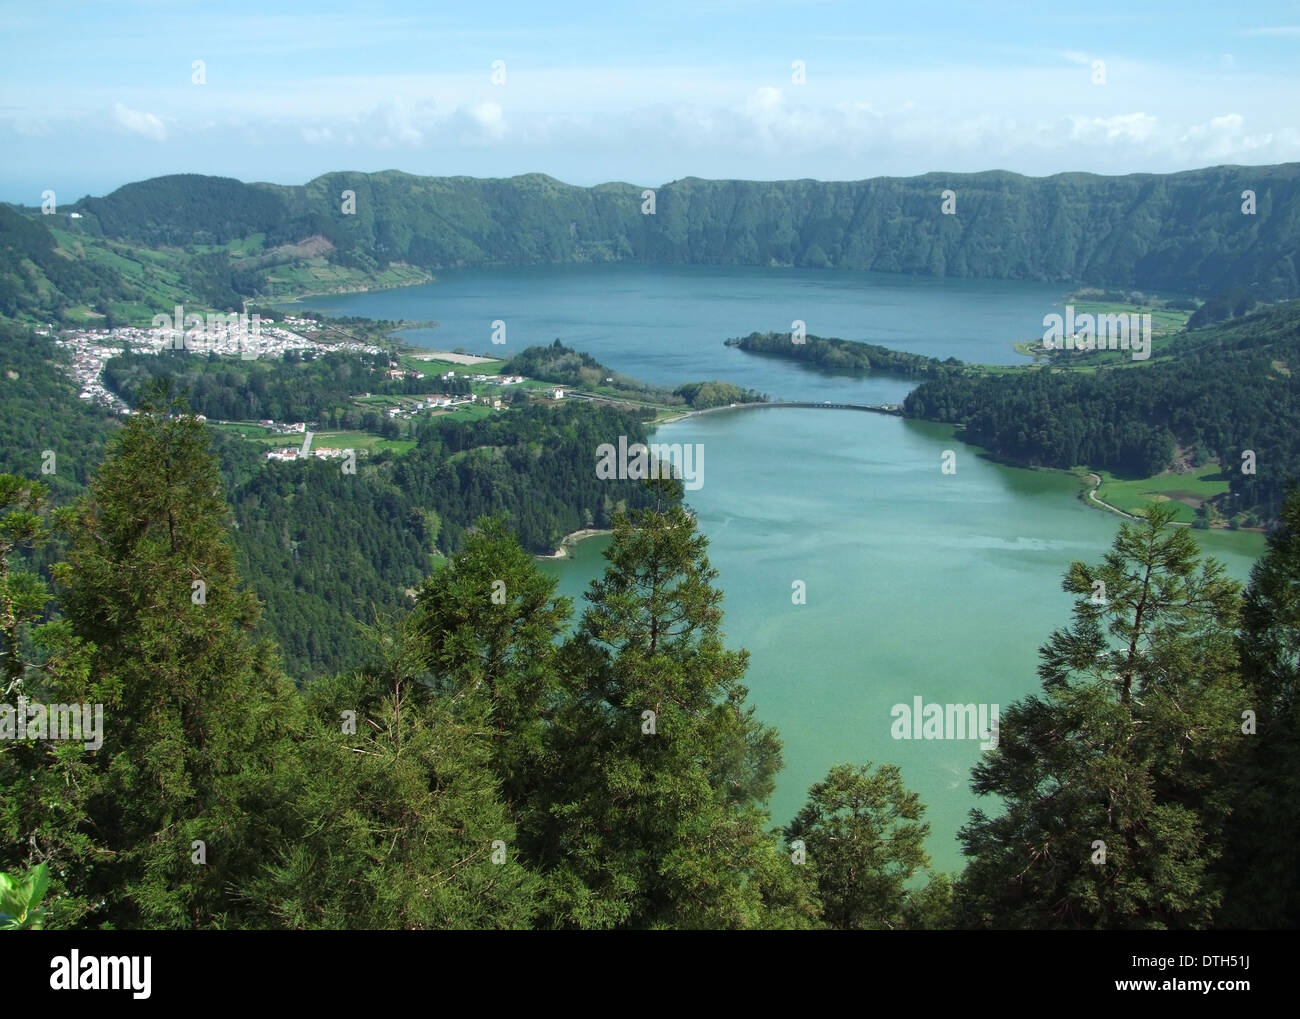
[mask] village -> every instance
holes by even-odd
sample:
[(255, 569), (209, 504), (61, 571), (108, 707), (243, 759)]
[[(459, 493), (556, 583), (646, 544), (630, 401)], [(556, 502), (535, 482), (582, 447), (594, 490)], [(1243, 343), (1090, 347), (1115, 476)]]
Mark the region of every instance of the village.
[[(351, 397), (357, 404), (380, 407), (387, 420), (398, 421), (465, 410), (472, 412), (500, 412), (514, 400), (526, 380), (523, 376), (461, 371), (451, 368), (431, 377), (411, 364), (438, 360), (472, 368), (495, 361), (489, 358), (458, 353), (428, 352), (390, 362), (383, 374), (388, 381), (431, 379), (430, 393), (379, 396), (366, 391)], [(205, 345), (176, 345), (173, 329), (132, 327), (68, 329), (55, 336), (54, 343), (67, 351), (69, 372), (77, 383), (79, 398), (125, 416), (133, 412), (126, 402), (104, 384), (104, 370), (110, 359), (127, 354), (155, 354), (180, 348), (204, 357), (208, 351), (236, 350), (238, 337), (222, 335), (222, 329), (237, 330), (241, 327), (214, 315)], [(309, 358), (321, 353), (345, 351), (374, 355), (385, 353), (381, 347), (345, 339), (327, 341), (303, 336), (302, 331), (320, 335), (321, 324), (311, 319), (287, 316), (280, 322), (260, 321), (257, 351), (259, 358), (280, 358), (290, 351)], [(267, 461), (290, 462), (313, 458), (322, 460), (356, 458), (356, 446), (314, 445), (307, 421), (281, 422), (263, 418), (257, 422), (213, 421), (214, 426), (236, 429), (249, 440), (267, 442), (282, 436), (303, 436), (300, 445), (275, 445), (264, 453)], [(563, 387), (529, 388), (528, 393), (559, 401), (566, 395)], [(502, 393), (463, 392), (467, 387), (499, 387)], [(47, 336), (57, 332), (52, 325), (36, 331)], [(197, 420), (208, 420), (200, 413)]]
[[(55, 344), (68, 352), (70, 372), (79, 386), (79, 397), (120, 414), (128, 414), (130, 410), (126, 403), (103, 384), (104, 367), (110, 359), (127, 353), (154, 354), (175, 348), (171, 330), (141, 327), (119, 327), (111, 329), (80, 329), (64, 331), (54, 339)], [(260, 357), (277, 358), (290, 351), (301, 353), (353, 350), (359, 353), (377, 354), (384, 353), (380, 347), (347, 340), (327, 343), (309, 339), (286, 327), (314, 325), (310, 320), (286, 318), (283, 326), (270, 322), (260, 323)], [(217, 323), (210, 347), (237, 349), (239, 327), (230, 330), (228, 325)], [(53, 324), (36, 330), (37, 334), (49, 336), (56, 332)]]

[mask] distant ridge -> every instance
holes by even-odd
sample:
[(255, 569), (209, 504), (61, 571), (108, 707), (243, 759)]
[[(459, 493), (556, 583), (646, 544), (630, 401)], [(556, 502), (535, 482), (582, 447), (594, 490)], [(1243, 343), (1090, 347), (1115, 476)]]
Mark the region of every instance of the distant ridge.
[[(1300, 222), (1300, 163), (1258, 167), (1222, 166), (1176, 173), (1109, 176), (1073, 172), (1035, 179), (1004, 171), (876, 178), (854, 182), (678, 180), (655, 188), (655, 214), (642, 214), (644, 187), (621, 182), (579, 188), (536, 173), (505, 179), (415, 176), (397, 171), (329, 173), (296, 187), (196, 175), (167, 176), (124, 186), (109, 195), (76, 202), (86, 230), (147, 245), (221, 244), (264, 232), (267, 247), (320, 235), (334, 244), (331, 260), (363, 267), (399, 262), (425, 268), (619, 261), (831, 267), (941, 276), (1014, 278), (1088, 283), (1207, 295), (1236, 286), (1252, 286), (1263, 299), (1300, 296), (1296, 253)], [(955, 214), (941, 214), (941, 191), (955, 192)], [(1242, 214), (1242, 191), (1254, 191), (1257, 214)], [(355, 215), (342, 213), (344, 190), (355, 194)]]

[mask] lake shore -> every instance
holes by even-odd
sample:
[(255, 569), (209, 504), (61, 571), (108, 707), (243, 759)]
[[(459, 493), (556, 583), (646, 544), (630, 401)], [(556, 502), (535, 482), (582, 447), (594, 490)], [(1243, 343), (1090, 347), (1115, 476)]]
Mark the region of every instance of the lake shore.
[(568, 558), (570, 554), (569, 549), (582, 541), (595, 537), (613, 534), (612, 529), (598, 529), (591, 528), (577, 530), (565, 536), (561, 541), (560, 546), (554, 553), (547, 555), (538, 555), (534, 557), (543, 560), (554, 560)]
[(280, 295), (268, 295), (259, 299), (273, 305), (286, 304), (297, 304), (314, 297), (348, 296), (358, 294), (379, 293), (423, 285), (437, 281), (437, 276), (430, 272), (422, 277), (409, 280), (386, 283), (377, 282), (372, 284), (359, 282), (322, 290), (289, 291)]

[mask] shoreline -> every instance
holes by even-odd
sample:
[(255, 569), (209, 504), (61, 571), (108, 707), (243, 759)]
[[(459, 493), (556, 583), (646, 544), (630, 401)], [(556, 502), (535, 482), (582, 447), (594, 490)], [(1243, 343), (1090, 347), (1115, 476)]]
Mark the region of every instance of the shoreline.
[(254, 299), (268, 302), (274, 305), (300, 303), (303, 299), (318, 296), (341, 296), (360, 293), (383, 292), (423, 285), (437, 280), (437, 276), (430, 271), (427, 278), (413, 281), (388, 285), (360, 285), (348, 288), (331, 290), (295, 292), (291, 296), (265, 297)]
[[(1084, 475), (1084, 489), (1090, 482), (1093, 486), (1086, 494), (1086, 502), (1130, 520), (1137, 520), (1142, 519), (1137, 516), (1120, 509), (1098, 498), (1096, 494), (1102, 483), (1102, 479), (1097, 473), (1089, 472)], [(1185, 522), (1171, 521), (1175, 524), (1185, 524)]]
[[(1142, 520), (1141, 516), (1123, 510), (1097, 497), (1097, 493), (1103, 483), (1103, 479), (1096, 472), (1087, 471), (1081, 476), (1072, 471), (1067, 471), (1077, 477), (1081, 477), (1083, 484), (1079, 494), (1090, 508), (1101, 509), (1134, 521)], [(1264, 527), (1249, 527), (1241, 526), (1234, 528), (1212, 524), (1203, 530), (1211, 532), (1256, 534), (1267, 537), (1268, 529)], [(1170, 522), (1174, 526), (1192, 527), (1191, 521), (1175, 520)], [(1088, 485), (1092, 486), (1089, 491)]]
[(554, 553), (546, 555), (535, 555), (534, 559), (550, 561), (566, 559), (570, 557), (569, 549), (581, 542), (590, 538), (613, 534), (613, 529), (584, 528), (564, 536), (561, 540), (560, 545)]
[[(1096, 494), (1104, 482), (1100, 475), (1087, 468), (1063, 468), (1023, 464), (997, 455), (982, 447), (969, 442), (959, 437), (959, 426), (951, 423), (932, 421), (923, 417), (909, 420), (947, 430), (949, 437), (975, 451), (978, 456), (1002, 468), (1048, 474), (1072, 479), (1077, 487), (1075, 496), (1087, 509), (1138, 522), (1144, 518), (1101, 500)], [(1203, 531), (1192, 528), (1199, 533), (1211, 533), (1223, 535), (1255, 535), (1267, 537), (1268, 527), (1240, 527), (1235, 529), (1225, 526), (1213, 525)], [(1173, 526), (1191, 527), (1191, 521), (1175, 520)]]
[[(1099, 475), (1085, 469), (1032, 466), (1004, 459), (958, 437), (956, 425), (950, 425), (954, 439), (968, 447), (977, 450), (1002, 466), (1028, 470), (1046, 471), (1074, 478), (1079, 484), (1078, 498), (1086, 507), (1131, 521), (1143, 519), (1097, 497), (1104, 480)], [(668, 412), (668, 416), (647, 423), (651, 434), (661, 427), (710, 413), (786, 405), (784, 401), (768, 400), (736, 403), (706, 408), (657, 408)], [(342, 290), (301, 292), (292, 296), (269, 299), (273, 305), (301, 302), (304, 298), (401, 289), (436, 281), (438, 277), (434, 271), (425, 269), (428, 278), (376, 287), (363, 286)], [(579, 542), (603, 534), (613, 534), (611, 530), (581, 529), (563, 537), (558, 548), (551, 554), (533, 555), (536, 560), (554, 561), (570, 558), (570, 549)], [(1037, 368), (1041, 366), (1041, 351), (1032, 350), (1039, 340), (1010, 341), (1012, 349), (1031, 363), (1011, 366), (987, 365), (977, 362), (965, 366), (972, 369)], [(438, 351), (398, 341), (398, 353), (423, 361), (433, 361), (471, 369), (476, 365), (440, 360), (436, 355), (440, 353), (455, 355), (455, 351)], [(1267, 528), (1230, 528), (1211, 525), (1208, 531), (1267, 535)], [(1064, 297), (1065, 302), (1088, 302), (1090, 295), (1073, 290)], [(870, 410), (904, 418), (900, 404), (897, 409), (886, 410), (882, 407), (863, 407), (854, 409)], [(616, 404), (622, 401), (615, 397), (586, 396), (590, 401)], [(796, 402), (794, 406), (818, 407), (816, 400), (804, 404)], [(1094, 298), (1089, 303), (1108, 306), (1107, 302)], [(1177, 526), (1191, 526), (1189, 521), (1172, 521)], [(924, 418), (912, 419), (933, 424), (944, 424)]]

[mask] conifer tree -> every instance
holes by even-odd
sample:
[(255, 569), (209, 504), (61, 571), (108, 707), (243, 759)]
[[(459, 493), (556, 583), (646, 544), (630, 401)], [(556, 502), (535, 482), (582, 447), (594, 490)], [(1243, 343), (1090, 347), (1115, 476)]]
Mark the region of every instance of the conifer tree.
[(463, 700), (483, 700), (493, 732), (492, 763), (507, 798), (519, 813), (531, 812), (541, 773), (546, 731), (557, 702), (556, 640), (569, 622), (571, 599), (554, 597), (556, 582), (542, 573), (500, 516), (481, 519), (461, 551), (421, 586), (413, 626), (437, 689)]
[[(82, 824), (88, 801), (98, 787), (84, 743), (39, 738), (28, 728), (19, 740), (18, 714), (26, 724), (31, 703), (49, 706), (63, 701), (62, 692), (83, 687), (87, 673), (87, 651), (71, 636), (65, 621), (36, 625), (51, 595), (41, 576), (22, 567), (17, 550), (40, 548), (50, 536), (45, 509), (46, 486), (10, 475), (0, 476), (0, 690), (0, 871), (18, 873), (42, 866), (52, 882), (42, 921), (51, 928), (75, 926), (92, 910), (91, 900), (77, 891), (96, 841)], [(41, 737), (49, 736), (48, 713)]]
[(371, 661), (353, 672), (310, 684), (306, 693), (313, 722), (305, 739), (298, 743), (288, 769), (293, 778), (292, 815), (278, 833), (267, 866), (246, 885), (249, 904), (276, 926), (297, 929), (468, 929), (529, 927), (540, 883), (523, 860), (507, 808), (500, 798), (492, 766), (493, 732), (488, 701), (436, 691), (423, 665), (425, 650), (410, 618), (398, 624), (387, 620), (366, 628)]
[(557, 727), (559, 771), (549, 860), (553, 922), (580, 927), (664, 927), (731, 928), (808, 925), (816, 912), (810, 884), (768, 827), (763, 805), (781, 761), (778, 736), (755, 718), (742, 682), (748, 653), (728, 649), (723, 642), (721, 600), (706, 553), (707, 541), (677, 501), (680, 483), (651, 483), (657, 501), (645, 510), (617, 514), (604, 577), (592, 583), (579, 631), (565, 651), (565, 671), (576, 684)]
[(1229, 850), (1221, 868), (1230, 887), (1219, 921), (1231, 927), (1297, 928), (1300, 924), (1300, 488), (1292, 488), (1284, 501), (1278, 525), (1268, 539), (1267, 551), (1254, 566), (1243, 600), (1238, 648), (1247, 692), (1239, 706), (1244, 760), (1231, 785), (1234, 810), (1230, 823)]
[(31, 549), (39, 548), (48, 539), (49, 529), (43, 515), (47, 486), (8, 474), (0, 474), (0, 702), (21, 693), (27, 669), (22, 652), (27, 627), (39, 616), (50, 596), (47, 587), (38, 574), (21, 568), (14, 551), (24, 547)]
[(973, 791), (1003, 797), (1006, 811), (994, 818), (977, 809), (961, 834), (970, 862), (961, 882), (960, 906), (967, 924), (1004, 927), (1164, 928), (1205, 926), (1222, 896), (1209, 868), (1218, 855), (1229, 804), (1226, 776), (1238, 749), (1237, 710), (1241, 697), (1232, 638), (1239, 590), (1213, 559), (1202, 562), (1189, 529), (1170, 525), (1173, 510), (1155, 505), (1138, 524), (1124, 523), (1100, 567), (1072, 563), (1062, 587), (1077, 596), (1072, 626), (1054, 633), (1040, 650), (1043, 693), (1013, 704), (1001, 720), (999, 745), (973, 770)]
[(253, 636), (260, 607), (238, 578), (225, 530), (230, 520), (204, 427), (164, 388), (160, 388), (126, 421), (76, 515), (67, 560), (55, 569), (71, 637), (93, 647), (88, 669), (76, 685), (64, 681), (60, 693), (69, 700), (104, 704), (103, 746), (91, 756), (97, 785), (79, 829), (92, 835), (96, 851), (83, 862), (82, 892), (103, 903), (94, 920), (129, 927), (195, 927), (241, 922), (231, 911), (230, 890), (260, 865), (264, 852), (274, 764), (295, 725), (295, 700), (268, 643)]
[(868, 766), (839, 765), (830, 769), (826, 778), (810, 788), (808, 801), (785, 831), (788, 839), (804, 842), (808, 867), (815, 878), (826, 924), (838, 930), (896, 929), (906, 925), (907, 884), (915, 873), (930, 863), (923, 844), (930, 826), (921, 820), (925, 809), (917, 795), (906, 790), (899, 769), (894, 765)]

